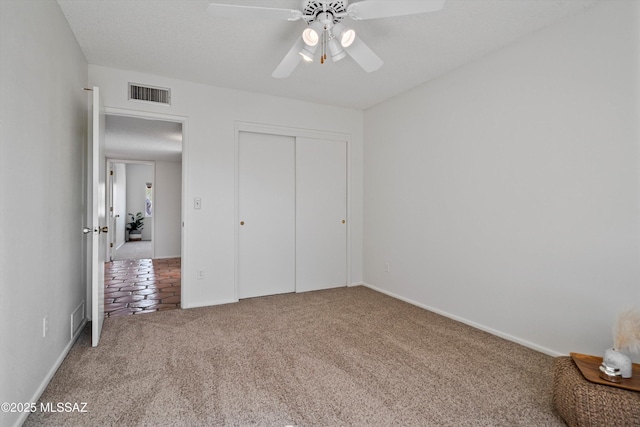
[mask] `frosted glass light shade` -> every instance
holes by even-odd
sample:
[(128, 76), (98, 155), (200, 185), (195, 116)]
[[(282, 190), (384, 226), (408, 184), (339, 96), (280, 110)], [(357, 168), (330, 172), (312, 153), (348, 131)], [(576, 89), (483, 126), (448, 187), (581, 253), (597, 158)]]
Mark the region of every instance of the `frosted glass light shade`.
[(340, 42), (343, 47), (348, 47), (354, 42), (355, 38), (356, 35), (354, 30), (352, 29), (345, 29), (347, 30), (343, 31), (340, 37)]
[(303, 40), (307, 46), (315, 46), (318, 44), (319, 40), (319, 35), (317, 31), (310, 27), (308, 27), (303, 31), (302, 36)]
[(356, 35), (355, 31), (353, 29), (345, 27), (342, 23), (336, 23), (333, 27), (332, 32), (334, 36), (338, 39), (342, 47), (349, 47), (355, 41)]

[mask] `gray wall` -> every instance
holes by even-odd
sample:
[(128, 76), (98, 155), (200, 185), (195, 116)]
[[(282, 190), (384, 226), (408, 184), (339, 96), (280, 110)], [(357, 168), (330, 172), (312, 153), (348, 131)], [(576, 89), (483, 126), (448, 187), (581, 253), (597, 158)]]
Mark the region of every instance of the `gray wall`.
[(155, 258), (168, 258), (181, 256), (181, 215), (182, 193), (181, 189), (182, 183), (182, 166), (181, 162), (176, 162), (156, 161), (156, 165), (155, 206)]
[(551, 354), (585, 353), (598, 355), (612, 345), (612, 327), (616, 314), (625, 307), (640, 304), (640, 188), (638, 176), (639, 154), (639, 2), (608, 1), (382, 104), (365, 111), (364, 277), (368, 285)]
[[(144, 200), (145, 194), (144, 189), (146, 182), (153, 182), (154, 196), (154, 203), (153, 217), (145, 217), (142, 236), (143, 240), (151, 240), (153, 229), (154, 247), (154, 258), (160, 258), (181, 257), (181, 204), (182, 166), (181, 162), (161, 161), (155, 161), (154, 165), (132, 164), (126, 164), (126, 195), (127, 213), (144, 212)], [(127, 216), (128, 223), (131, 216)]]
[[(70, 315), (86, 298), (85, 268), (85, 241), (81, 230), (84, 225), (86, 192), (84, 169), (86, 149), (88, 93), (81, 89), (87, 85), (88, 68), (85, 59), (56, 2), (51, 0), (34, 1), (2, 0), (0, 4), (0, 132), (0, 322), (0, 402), (35, 402), (61, 362), (72, 342), (70, 330)], [(14, 425), (27, 415), (0, 412), (0, 426)], [(48, 317), (48, 334), (43, 339), (43, 320)]]
[[(318, 129), (319, 123), (325, 131), (350, 134), (349, 173), (349, 224), (351, 268), (349, 274), (349, 283), (361, 283), (362, 230), (361, 226), (362, 210), (362, 111), (354, 110), (215, 87), (125, 70), (89, 65), (90, 83), (100, 87), (106, 107), (130, 112), (137, 109), (143, 117), (160, 118), (169, 115), (173, 118), (184, 118), (186, 139), (183, 144), (185, 204), (183, 212), (184, 232), (182, 291), (182, 306), (186, 308), (227, 303), (236, 301), (235, 284), (236, 273), (233, 248), (236, 237), (235, 150), (235, 127), (240, 122), (268, 124), (299, 129)], [(162, 106), (130, 102), (126, 95), (127, 84), (132, 81), (172, 89), (172, 106)], [(193, 199), (197, 197), (202, 201), (202, 209), (194, 209)], [(204, 279), (196, 279), (198, 270), (204, 271)]]

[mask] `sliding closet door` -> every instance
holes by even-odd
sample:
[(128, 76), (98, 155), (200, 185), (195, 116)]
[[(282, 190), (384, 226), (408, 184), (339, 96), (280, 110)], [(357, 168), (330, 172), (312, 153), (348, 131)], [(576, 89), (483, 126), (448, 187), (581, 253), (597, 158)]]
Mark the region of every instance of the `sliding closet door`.
[(247, 132), (240, 132), (239, 137), (238, 205), (239, 211), (238, 259), (238, 298), (245, 298), (284, 293), (295, 292), (295, 139), (291, 137)]
[(323, 289), (347, 285), (347, 150), (346, 142), (301, 138), (297, 138), (296, 147), (296, 291), (300, 292)]

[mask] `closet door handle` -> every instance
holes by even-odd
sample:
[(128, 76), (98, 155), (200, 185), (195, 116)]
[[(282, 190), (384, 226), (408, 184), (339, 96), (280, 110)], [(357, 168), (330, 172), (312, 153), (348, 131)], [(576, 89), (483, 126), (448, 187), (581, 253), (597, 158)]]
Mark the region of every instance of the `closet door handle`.
[(241, 221), (240, 224), (242, 226), (246, 223), (243, 221)]

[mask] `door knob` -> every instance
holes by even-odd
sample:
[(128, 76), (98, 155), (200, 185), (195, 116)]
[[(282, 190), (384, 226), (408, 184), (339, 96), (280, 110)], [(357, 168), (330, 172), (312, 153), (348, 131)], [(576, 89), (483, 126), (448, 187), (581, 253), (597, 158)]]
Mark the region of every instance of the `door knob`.
[(88, 234), (93, 232), (93, 229), (92, 229), (88, 227), (84, 227), (82, 230), (83, 234)]
[(242, 226), (246, 223), (243, 221), (241, 221), (240, 224)]
[(346, 222), (347, 221), (343, 219), (342, 222), (342, 224), (345, 224)]

